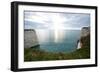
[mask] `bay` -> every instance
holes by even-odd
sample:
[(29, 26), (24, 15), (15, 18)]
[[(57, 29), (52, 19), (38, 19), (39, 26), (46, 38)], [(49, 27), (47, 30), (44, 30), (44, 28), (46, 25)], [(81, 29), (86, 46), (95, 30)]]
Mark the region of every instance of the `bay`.
[(43, 29), (44, 30), (40, 29), (42, 30), (36, 30), (37, 36), (38, 36), (38, 40), (40, 45), (40, 49), (41, 49), (48, 52), (52, 52), (59, 53), (57, 52), (69, 53), (76, 50), (77, 48), (77, 42), (80, 38), (80, 32), (82, 31), (78, 30), (49, 30), (45, 29), (47, 30)]

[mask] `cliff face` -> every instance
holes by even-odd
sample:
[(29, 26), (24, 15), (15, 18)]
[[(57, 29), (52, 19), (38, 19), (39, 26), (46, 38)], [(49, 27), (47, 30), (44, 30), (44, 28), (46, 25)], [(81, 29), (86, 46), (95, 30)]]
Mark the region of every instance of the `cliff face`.
[(84, 37), (90, 34), (90, 27), (83, 27), (81, 31), (81, 37)]
[(83, 27), (81, 31), (81, 35), (79, 41), (78, 39), (78, 44), (77, 49), (79, 49), (85, 46), (90, 46), (90, 27)]
[(31, 29), (25, 29), (24, 32), (24, 48), (29, 48), (39, 45), (37, 36), (35, 30)]

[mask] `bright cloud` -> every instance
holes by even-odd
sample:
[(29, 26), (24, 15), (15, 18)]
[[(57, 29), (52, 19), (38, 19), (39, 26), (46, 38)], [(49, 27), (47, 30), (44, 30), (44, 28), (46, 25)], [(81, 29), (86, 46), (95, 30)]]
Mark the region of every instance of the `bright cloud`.
[(43, 12), (39, 12), (25, 11), (24, 13), (25, 17), (24, 15), (25, 19), (24, 18), (25, 23), (25, 29), (33, 28), (34, 29), (45, 29), (43, 28), (48, 29), (79, 29), (85, 26), (89, 26), (90, 24), (90, 15), (88, 14), (83, 14), (69, 13), (57, 13)]

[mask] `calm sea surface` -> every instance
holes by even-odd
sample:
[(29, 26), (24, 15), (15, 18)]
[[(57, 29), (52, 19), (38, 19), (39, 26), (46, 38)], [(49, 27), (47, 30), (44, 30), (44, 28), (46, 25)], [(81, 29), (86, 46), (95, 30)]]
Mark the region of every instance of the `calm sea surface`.
[(38, 40), (40, 45), (40, 49), (42, 49), (48, 52), (71, 52), (76, 50), (77, 48), (77, 41), (79, 40), (80, 36), (80, 30), (37, 30), (36, 33), (37, 31)]

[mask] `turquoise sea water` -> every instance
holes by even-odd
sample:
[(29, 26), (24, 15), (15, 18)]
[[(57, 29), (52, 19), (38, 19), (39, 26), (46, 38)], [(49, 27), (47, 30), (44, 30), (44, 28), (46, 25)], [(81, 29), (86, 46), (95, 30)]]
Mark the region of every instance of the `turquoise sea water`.
[(41, 31), (37, 31), (37, 34), (39, 39), (40, 49), (44, 50), (48, 52), (68, 52), (66, 53), (74, 51), (77, 49), (77, 41), (79, 40), (80, 36), (80, 30), (55, 30), (57, 31), (53, 30), (39, 30)]

